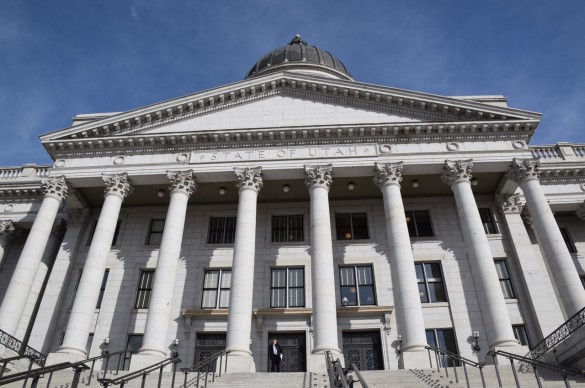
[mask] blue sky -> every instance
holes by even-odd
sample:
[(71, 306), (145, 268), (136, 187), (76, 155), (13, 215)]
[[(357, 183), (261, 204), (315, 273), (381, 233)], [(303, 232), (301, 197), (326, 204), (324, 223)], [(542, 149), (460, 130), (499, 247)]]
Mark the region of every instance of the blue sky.
[(38, 141), (39, 135), (69, 126), (74, 115), (80, 113), (123, 111), (241, 80), (257, 59), (274, 48), (284, 46), (297, 32), (309, 43), (331, 52), (343, 61), (356, 80), (371, 83), (449, 96), (498, 94), (507, 96), (511, 107), (544, 113), (531, 144), (553, 144), (560, 141), (585, 143), (585, 126), (581, 119), (585, 111), (585, 1), (503, 0), (481, 1), (426, 0), (400, 1), (298, 0), (294, 1), (248, 0), (203, 1), (195, 0), (51, 0), (1, 0), (0, 10), (0, 166), (15, 166), (27, 163), (47, 164), (52, 162)]

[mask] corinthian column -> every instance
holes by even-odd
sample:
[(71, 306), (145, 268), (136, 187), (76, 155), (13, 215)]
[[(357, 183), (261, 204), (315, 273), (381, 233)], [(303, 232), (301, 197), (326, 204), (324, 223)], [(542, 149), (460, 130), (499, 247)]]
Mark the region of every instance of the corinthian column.
[(30, 292), (41, 260), (55, 221), (57, 213), (62, 202), (67, 197), (68, 189), (64, 176), (42, 181), (42, 187), (44, 194), (43, 200), (26, 241), (2, 303), (0, 307), (0, 329), (11, 335), (15, 335)]
[(305, 166), (305, 184), (309, 190), (310, 198), (311, 266), (313, 329), (313, 354), (322, 354), (328, 350), (339, 353), (335, 289), (331, 228), (328, 194), (332, 181), (332, 168), (330, 164), (325, 166)]
[(534, 327), (538, 330), (538, 337), (543, 338), (553, 331), (564, 322), (562, 310), (558, 303), (550, 303), (550, 299), (555, 293), (551, 280), (540, 252), (535, 252), (522, 218), (522, 213), (524, 206), (520, 201), (518, 194), (512, 195), (496, 195), (496, 204), (505, 221), (506, 228), (517, 263), (521, 269), (520, 274), (524, 288), (529, 294), (528, 302), (531, 308), (533, 317), (528, 324), (534, 323)]
[(180, 255), (186, 214), (189, 197), (198, 188), (194, 173), (190, 170), (168, 172), (170, 199), (164, 226), (149, 306), (142, 346), (137, 355), (132, 358), (132, 369), (135, 370), (152, 364), (166, 357), (166, 352), (170, 343), (167, 339), (168, 329), (171, 322), (171, 310)]
[(408, 368), (415, 363), (421, 361), (420, 358), (426, 356), (426, 338), (424, 320), (417, 282), (414, 260), (400, 189), (401, 175), (403, 167), (402, 162), (397, 163), (375, 164), (374, 183), (382, 190), (385, 213), (385, 218), (388, 241), (388, 252), (392, 273), (392, 281), (395, 300), (398, 333), (402, 335), (403, 367)]
[(582, 285), (572, 258), (567, 248), (553, 214), (547, 201), (538, 178), (539, 172), (539, 160), (520, 160), (514, 159), (511, 170), (507, 173), (509, 178), (519, 183), (526, 199), (526, 205), (533, 221), (533, 227), (559, 295), (566, 317), (570, 317), (585, 307), (585, 291)]
[(86, 357), (86, 345), (88, 336), (91, 330), (91, 324), (99, 296), (100, 289), (113, 239), (121, 207), (123, 201), (133, 190), (133, 186), (125, 173), (113, 175), (104, 175), (103, 180), (106, 187), (104, 196), (105, 198), (94, 233), (81, 276), (62, 345), (57, 352), (68, 354), (67, 359), (82, 359)]
[(0, 270), (2, 267), (3, 259), (5, 255), (5, 252), (13, 236), (15, 231), (15, 227), (12, 220), (0, 220)]
[(443, 182), (450, 186), (454, 194), (460, 223), (467, 250), (473, 278), (490, 348), (509, 346), (517, 346), (518, 342), (514, 336), (510, 319), (500, 285), (494, 261), (470, 184), (472, 164), (472, 160), (456, 161), (446, 160), (442, 177)]
[(239, 190), (239, 199), (236, 226), (229, 302), (226, 349), (230, 351), (230, 362), (228, 368), (231, 372), (255, 372), (255, 367), (250, 349), (250, 341), (253, 295), (254, 267), (256, 230), (257, 196), (263, 185), (261, 174), (261, 167), (255, 168), (236, 168), (235, 172), (237, 181), (236, 185)]

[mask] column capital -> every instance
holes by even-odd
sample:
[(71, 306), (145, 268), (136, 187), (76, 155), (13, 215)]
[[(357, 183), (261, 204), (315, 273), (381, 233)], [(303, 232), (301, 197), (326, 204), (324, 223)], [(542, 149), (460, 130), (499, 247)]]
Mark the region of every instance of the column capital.
[(330, 164), (328, 165), (315, 165), (305, 166), (305, 184), (308, 189), (315, 187), (325, 188), (328, 192), (332, 182), (332, 165)]
[(65, 176), (61, 176), (42, 180), (41, 185), (44, 197), (51, 197), (56, 199), (61, 202), (68, 196), (68, 188)]
[(89, 219), (90, 211), (89, 209), (69, 209), (67, 213), (68, 216), (67, 221), (68, 226), (77, 226), (79, 227), (85, 225)]
[(515, 213), (520, 214), (525, 206), (521, 202), (518, 194), (505, 194), (503, 195), (496, 195), (496, 206), (501, 214), (510, 214)]
[(582, 220), (585, 221), (585, 202), (581, 204), (575, 213), (576, 216)]
[(0, 220), (0, 239), (7, 241), (11, 239), (13, 237), (16, 230), (16, 226), (14, 224), (12, 220)]
[(236, 186), (239, 191), (246, 189), (250, 189), (255, 191), (257, 193), (262, 189), (263, 185), (263, 181), (261, 171), (261, 167), (247, 168), (238, 168), (234, 168), (237, 181)]
[(103, 175), (102, 178), (104, 182), (106, 187), (104, 192), (104, 196), (111, 194), (116, 195), (123, 199), (124, 199), (134, 191), (134, 187), (131, 180), (128, 177), (126, 173), (119, 174)]
[(518, 159), (514, 158), (512, 164), (511, 168), (506, 175), (510, 179), (517, 183), (521, 183), (522, 181), (534, 179), (538, 179), (540, 172), (540, 161), (536, 159)]
[(399, 186), (403, 178), (402, 179), (403, 161), (393, 163), (375, 163), (375, 174), (373, 180), (374, 182), (380, 189), (386, 185), (391, 184)]
[(464, 182), (470, 182), (471, 178), (471, 172), (473, 167), (472, 158), (467, 160), (446, 160), (443, 168), (443, 172), (441, 176), (441, 180), (446, 184), (450, 186), (455, 183)]
[(170, 182), (169, 189), (170, 192), (179, 191), (184, 193), (190, 196), (193, 192), (197, 191), (198, 187), (197, 179), (191, 169), (186, 171), (167, 171), (167, 176)]

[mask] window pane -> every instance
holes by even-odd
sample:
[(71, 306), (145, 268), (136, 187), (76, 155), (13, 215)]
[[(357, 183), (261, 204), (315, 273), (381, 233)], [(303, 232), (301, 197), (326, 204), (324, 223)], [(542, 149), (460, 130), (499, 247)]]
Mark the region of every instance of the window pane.
[(101, 306), (106, 287), (107, 281), (109, 274), (109, 269), (106, 269), (103, 277), (99, 295), (97, 305), (96, 303), (96, 308), (100, 308)]
[(277, 288), (279, 289), (272, 289), (271, 294), (271, 303), (272, 307), (286, 307), (286, 290), (282, 288)]
[(296, 216), (289, 216), (289, 241), (293, 242), (304, 241), (303, 224), (303, 215), (298, 215)]
[(122, 220), (118, 220), (116, 226), (112, 242), (112, 246), (113, 246), (117, 245), (118, 241), (119, 231), (120, 231), (121, 223)]
[(367, 219), (365, 213), (355, 213), (351, 215), (353, 230), (353, 240), (360, 239), (369, 239), (368, 230)]
[(217, 294), (217, 290), (216, 289), (213, 289), (209, 290), (205, 290), (203, 291), (203, 295), (202, 308), (215, 308), (216, 306)]
[(357, 305), (357, 294), (355, 286), (342, 286), (340, 291), (342, 300), (342, 305), (347, 306), (352, 306)]
[(359, 291), (360, 305), (375, 305), (374, 292), (374, 287), (370, 285), (366, 286), (361, 286), (359, 287)]
[(228, 308), (229, 306), (230, 289), (223, 289), (220, 291), (219, 308)]
[(286, 285), (286, 269), (280, 270), (273, 269), (272, 272), (272, 287), (285, 287)]
[(219, 271), (208, 271), (205, 273), (204, 288), (216, 288), (218, 284), (219, 276)]
[(336, 214), (336, 230), (337, 240), (347, 240), (352, 239), (351, 227), (350, 220), (350, 214)]
[(222, 273), (221, 279), (221, 283), (220, 287), (223, 288), (230, 288), (231, 284), (231, 271), (229, 270), (223, 270)]
[(406, 222), (410, 237), (417, 237), (417, 232), (416, 232), (414, 216), (414, 212), (410, 211), (405, 211)]
[(372, 268), (368, 266), (369, 267), (357, 267), (358, 284), (361, 285), (368, 285), (373, 284)]
[(514, 325), (513, 328), (514, 335), (516, 339), (520, 342), (520, 345), (526, 346), (530, 346), (529, 343), (527, 334), (524, 325)]
[(294, 288), (289, 290), (289, 307), (303, 307), (304, 305), (304, 288)]
[(415, 264), (415, 268), (417, 280), (419, 282), (424, 282), (424, 278), (423, 265), (421, 264)]
[(302, 269), (290, 269), (289, 272), (289, 287), (303, 287), (304, 285), (304, 270)]
[(210, 221), (209, 231), (208, 238), (208, 243), (213, 244), (217, 244), (222, 242), (222, 238), (226, 219), (222, 217), (223, 218), (211, 218)]
[(427, 279), (430, 282), (438, 282), (442, 281), (442, 276), (440, 266), (438, 263), (426, 263), (425, 266), (425, 271)]
[(421, 303), (427, 303), (429, 302), (429, 298), (426, 289), (426, 285), (423, 283), (419, 283), (418, 286)]
[(226, 221), (226, 226), (224, 242), (227, 243), (233, 243), (235, 239), (236, 223), (236, 217), (228, 217)]
[(354, 268), (352, 267), (344, 267), (340, 268), (340, 285), (342, 286), (355, 285), (354, 272)]
[(151, 224), (151, 232), (162, 232), (164, 228), (165, 220), (153, 220)]
[(162, 240), (162, 233), (151, 233), (149, 236), (148, 243), (146, 244), (151, 245), (160, 245)]
[(429, 283), (428, 285), (430, 302), (444, 302), (446, 301), (446, 297), (443, 285), (443, 283)]
[(478, 208), (480, 215), (484, 228), (485, 233), (489, 234), (493, 234), (498, 233), (498, 231), (496, 227), (495, 220), (489, 208)]
[(414, 214), (415, 224), (416, 222), (417, 237), (429, 237), (434, 235), (432, 229), (430, 215), (428, 211), (415, 211)]
[(286, 222), (287, 216), (273, 216), (272, 221), (272, 242), (287, 242), (286, 236), (287, 238)]

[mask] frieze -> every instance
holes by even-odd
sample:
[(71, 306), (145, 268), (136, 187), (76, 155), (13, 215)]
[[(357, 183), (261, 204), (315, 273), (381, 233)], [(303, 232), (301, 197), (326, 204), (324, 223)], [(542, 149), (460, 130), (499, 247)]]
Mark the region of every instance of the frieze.
[(343, 146), (345, 145), (322, 147), (286, 147), (271, 149), (256, 149), (232, 151), (226, 150), (222, 150), (210, 152), (202, 152), (192, 151), (191, 156), (190, 163), (213, 163), (230, 162), (228, 163), (247, 161), (308, 159), (333, 158), (364, 157), (375, 156), (378, 154), (376, 145), (370, 144), (366, 145), (359, 145)]

